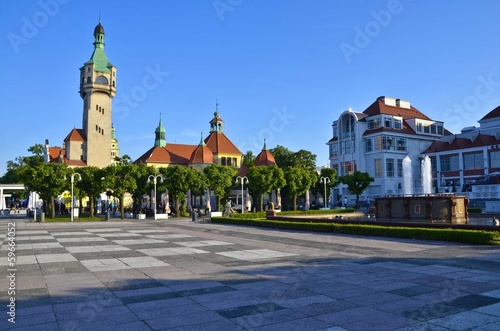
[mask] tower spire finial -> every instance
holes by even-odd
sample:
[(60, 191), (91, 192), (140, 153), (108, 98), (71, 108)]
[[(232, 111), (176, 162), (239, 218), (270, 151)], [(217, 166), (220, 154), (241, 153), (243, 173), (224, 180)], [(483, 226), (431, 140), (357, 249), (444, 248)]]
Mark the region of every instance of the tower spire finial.
[(205, 146), (206, 145), (203, 138), (203, 132), (201, 132), (201, 139), (199, 145), (201, 146)]
[(218, 101), (218, 100), (216, 97), (216, 109), (214, 113), (214, 117), (218, 118), (219, 117), (218, 104), (219, 106)]
[(99, 8), (99, 23), (101, 23), (101, 8)]

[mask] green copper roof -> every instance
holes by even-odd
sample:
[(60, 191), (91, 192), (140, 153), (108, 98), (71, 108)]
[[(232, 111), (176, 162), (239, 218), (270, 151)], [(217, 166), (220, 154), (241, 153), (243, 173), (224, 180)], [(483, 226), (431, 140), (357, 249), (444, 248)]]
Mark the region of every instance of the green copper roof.
[(155, 146), (165, 147), (166, 143), (166, 138), (165, 140), (166, 132), (166, 131), (162, 124), (161, 116), (161, 112), (160, 114), (160, 119), (159, 124), (155, 131)]
[(109, 62), (106, 55), (104, 51), (104, 30), (100, 22), (96, 27), (94, 31), (94, 35), (95, 39), (94, 43), (94, 51), (89, 61), (84, 64), (94, 64), (94, 70), (102, 72), (110, 73), (110, 68), (114, 66)]
[(206, 146), (206, 145), (203, 138), (203, 132), (201, 132), (201, 139), (199, 145), (200, 146)]

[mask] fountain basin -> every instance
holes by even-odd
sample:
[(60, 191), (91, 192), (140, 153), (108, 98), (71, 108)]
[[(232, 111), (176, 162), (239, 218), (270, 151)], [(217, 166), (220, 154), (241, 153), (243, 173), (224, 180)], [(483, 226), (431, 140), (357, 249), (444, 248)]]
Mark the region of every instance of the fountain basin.
[(412, 196), (391, 196), (377, 197), (374, 201), (375, 214), (377, 221), (385, 221), (435, 223), (467, 224), (468, 220), (468, 215), (467, 208), (469, 201), (466, 196), (454, 195), (414, 195)]

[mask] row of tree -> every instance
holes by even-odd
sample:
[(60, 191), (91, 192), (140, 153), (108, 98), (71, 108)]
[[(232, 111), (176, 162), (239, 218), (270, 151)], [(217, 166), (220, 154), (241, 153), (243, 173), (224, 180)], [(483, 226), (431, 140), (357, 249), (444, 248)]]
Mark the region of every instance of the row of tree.
[[(9, 161), (7, 173), (0, 179), (1, 183), (22, 183), (31, 191), (36, 191), (44, 201), (50, 201), (47, 210), (49, 218), (55, 216), (55, 198), (71, 188), (70, 178), (82, 179), (74, 182), (75, 196), (89, 196), (92, 217), (94, 209), (94, 202), (102, 191), (123, 201), (126, 193), (132, 194), (134, 209), (140, 210), (143, 195), (151, 191), (153, 184), (150, 180), (152, 175), (163, 179), (157, 181), (157, 191), (161, 192), (167, 189), (171, 198), (175, 201), (177, 216), (186, 209), (184, 202), (189, 189), (194, 196), (203, 196), (206, 190), (210, 189), (217, 197), (217, 208), (221, 207), (221, 200), (229, 197), (231, 189), (236, 186), (237, 168), (215, 164), (208, 166), (202, 171), (183, 166), (171, 166), (157, 169), (143, 164), (133, 164), (128, 156), (117, 159), (117, 164), (101, 169), (94, 167), (69, 168), (68, 165), (44, 162), (43, 145), (36, 145), (27, 150), (34, 155), (27, 157), (18, 157), (15, 162)], [(327, 189), (324, 199), (328, 200), (332, 188), (342, 182), (346, 183), (350, 190), (359, 197), (373, 179), (366, 173), (356, 172), (349, 176), (337, 178), (336, 169), (324, 168), (318, 173), (316, 167), (316, 155), (304, 150), (294, 152), (282, 146), (270, 150), (276, 160), (277, 166), (254, 166), (255, 158), (251, 152), (247, 152), (244, 157), (244, 163), (248, 168), (247, 177), (249, 182), (244, 184), (256, 201), (258, 210), (263, 210), (263, 197), (272, 191), (280, 189), (283, 197), (282, 205), (291, 207), (287, 209), (297, 209), (297, 197), (310, 190), (321, 195)], [(122, 218), (124, 214), (124, 204), (120, 203)], [(322, 177), (328, 178), (327, 183), (318, 181)], [(76, 171), (80, 176), (73, 175)]]

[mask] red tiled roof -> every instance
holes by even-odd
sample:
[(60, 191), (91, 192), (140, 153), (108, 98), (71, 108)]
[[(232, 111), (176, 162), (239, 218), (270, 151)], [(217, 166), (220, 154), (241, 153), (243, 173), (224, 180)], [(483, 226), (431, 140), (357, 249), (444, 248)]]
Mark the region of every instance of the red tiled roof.
[(242, 163), (241, 167), (238, 170), (238, 174), (239, 176), (243, 176), (247, 175), (249, 171), (249, 167)]
[(257, 156), (254, 161), (254, 165), (257, 166), (271, 166), (276, 165), (276, 162), (274, 157), (269, 150), (262, 150)]
[(65, 152), (63, 148), (59, 147), (49, 147), (49, 162), (53, 163), (59, 161), (59, 156), (61, 153), (62, 151), (63, 157)]
[(66, 137), (63, 141), (65, 142), (68, 141), (87, 141), (85, 133), (83, 129), (77, 129), (75, 128), (71, 130), (71, 131)]
[(480, 121), (488, 119), (496, 118), (500, 118), (500, 106), (498, 106), (483, 117)]
[(84, 161), (80, 160), (72, 160), (65, 158), (64, 159), (64, 164), (66, 164), (71, 167), (72, 166), (87, 166), (87, 165)]
[(423, 152), (423, 154), (440, 152), (448, 151), (457, 150), (476, 147), (488, 146), (493, 145), (500, 144), (500, 139), (496, 139), (496, 136), (490, 135), (478, 134), (472, 141), (468, 138), (464, 138), (456, 137), (449, 143), (441, 141), (434, 141), (428, 149)]
[(230, 154), (236, 154), (243, 155), (240, 151), (227, 137), (224, 133), (220, 132), (211, 132), (205, 140), (205, 144), (209, 147), (213, 154), (225, 153)]
[(420, 118), (418, 119), (432, 120), (417, 109), (410, 105), (410, 109), (400, 107), (396, 106), (392, 106), (386, 105), (382, 99), (384, 97), (379, 97), (376, 101), (369, 106), (363, 113), (369, 116), (375, 116), (381, 114), (385, 114), (395, 116), (400, 116), (405, 119)]
[(188, 165), (190, 161), (191, 156), (197, 146), (193, 145), (179, 144), (173, 144), (167, 143), (165, 147), (155, 146), (151, 148), (145, 153), (136, 160), (135, 163), (152, 163), (171, 164)]
[(61, 163), (66, 164), (69, 166), (86, 166), (85, 162), (81, 160), (71, 160), (65, 157), (65, 151), (63, 148), (59, 147), (49, 147), (49, 162), (52, 163), (59, 163), (61, 158), (62, 159)]
[(224, 121), (219, 117), (215, 117), (209, 122), (210, 124), (215, 123), (224, 123)]
[(214, 160), (212, 151), (205, 145), (198, 145), (193, 152), (191, 156), (190, 161), (191, 164), (196, 163), (213, 163), (213, 159)]

